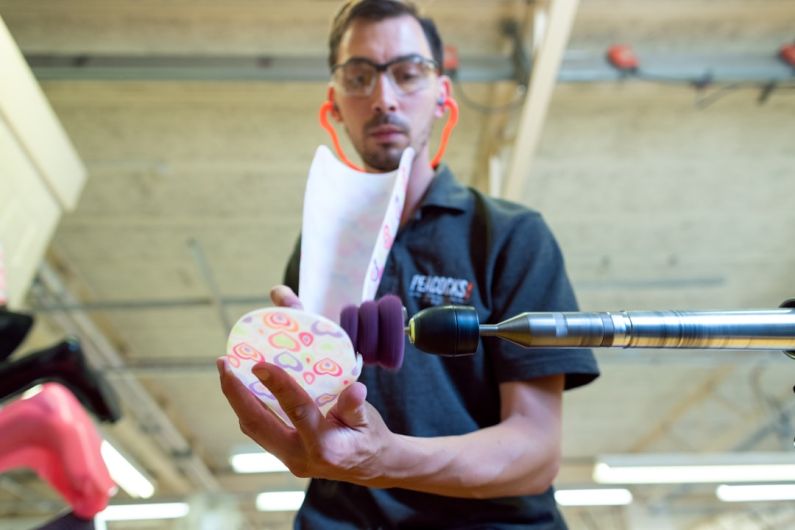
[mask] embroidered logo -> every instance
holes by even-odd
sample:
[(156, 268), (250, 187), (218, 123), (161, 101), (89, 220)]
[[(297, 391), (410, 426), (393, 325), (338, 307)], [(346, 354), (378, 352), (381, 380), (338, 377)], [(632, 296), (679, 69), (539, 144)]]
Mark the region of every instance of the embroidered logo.
[(418, 299), (423, 303), (429, 305), (456, 304), (463, 304), (469, 301), (472, 295), (473, 283), (469, 280), (442, 276), (431, 276), (416, 274), (412, 277), (409, 289), (409, 296)]

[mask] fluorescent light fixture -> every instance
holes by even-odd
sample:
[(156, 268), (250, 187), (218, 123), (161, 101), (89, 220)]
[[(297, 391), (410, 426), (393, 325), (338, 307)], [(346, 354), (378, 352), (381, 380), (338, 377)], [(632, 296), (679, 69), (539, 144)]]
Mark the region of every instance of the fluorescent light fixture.
[(154, 493), (155, 489), (153, 484), (117, 450), (107, 440), (103, 440), (101, 447), (101, 454), (108, 468), (109, 473), (114, 482), (123, 489), (131, 496), (135, 498), (150, 498)]
[(120, 505), (110, 505), (95, 517), (104, 521), (152, 520), (173, 519), (185, 517), (189, 512), (189, 504), (182, 502), (175, 503), (132, 504)]
[(694, 483), (795, 482), (795, 455), (783, 453), (729, 453), (725, 454), (650, 454), (602, 456), (596, 463), (592, 477), (597, 483), (608, 484), (671, 484)]
[(770, 484), (748, 485), (738, 486), (737, 485), (719, 485), (716, 491), (716, 495), (721, 501), (728, 502), (778, 501), (787, 500), (795, 500), (795, 484)]
[(593, 488), (589, 489), (563, 489), (555, 491), (555, 499), (558, 504), (562, 506), (604, 506), (627, 505), (633, 501), (633, 496), (629, 490), (621, 488)]
[(266, 452), (262, 451), (258, 452), (233, 454), (229, 460), (234, 471), (238, 473), (257, 473), (280, 472), (287, 472), (288, 468), (275, 456)]
[(297, 511), (303, 502), (306, 493), (302, 491), (275, 491), (273, 492), (265, 492), (258, 495), (256, 499), (256, 508), (260, 511)]

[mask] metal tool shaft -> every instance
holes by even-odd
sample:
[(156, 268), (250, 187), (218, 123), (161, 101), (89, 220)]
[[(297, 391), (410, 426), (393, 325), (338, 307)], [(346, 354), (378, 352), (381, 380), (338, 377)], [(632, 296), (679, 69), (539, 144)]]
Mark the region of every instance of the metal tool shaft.
[(500, 323), (479, 326), (479, 336), (496, 336), (526, 347), (542, 347), (547, 348), (566, 347), (673, 348), (709, 348), (795, 350), (795, 309), (711, 312), (680, 311), (565, 312), (523, 313)]
[(481, 337), (497, 337), (530, 348), (685, 348), (784, 350), (795, 359), (795, 299), (785, 301), (781, 308), (769, 310), (690, 311), (548, 312), (526, 312), (496, 324), (481, 324), (475, 307), (452, 305), (427, 308), (414, 315), (409, 321), (407, 331), (410, 340), (419, 350), (445, 356), (471, 355), (477, 350)]

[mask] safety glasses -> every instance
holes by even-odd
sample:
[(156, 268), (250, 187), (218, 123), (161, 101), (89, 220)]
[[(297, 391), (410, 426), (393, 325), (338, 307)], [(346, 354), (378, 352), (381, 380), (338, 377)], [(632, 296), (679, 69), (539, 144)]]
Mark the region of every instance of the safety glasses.
[(429, 86), (431, 79), (439, 73), (439, 66), (435, 61), (416, 54), (398, 57), (386, 63), (379, 64), (365, 58), (353, 58), (342, 64), (336, 65), (332, 68), (332, 81), (337, 89), (345, 96), (358, 97), (368, 97), (372, 95), (380, 73), (385, 73), (395, 89), (402, 95), (407, 95), (423, 89)]

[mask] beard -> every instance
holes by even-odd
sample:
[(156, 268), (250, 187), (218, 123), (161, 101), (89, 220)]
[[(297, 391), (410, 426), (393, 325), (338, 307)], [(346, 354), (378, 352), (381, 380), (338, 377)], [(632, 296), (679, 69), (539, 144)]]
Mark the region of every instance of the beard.
[[(376, 116), (365, 124), (363, 128), (363, 136), (365, 145), (360, 151), (360, 155), (367, 166), (382, 172), (392, 171), (398, 168), (402, 154), (406, 148), (410, 146), (411, 137), (409, 125), (403, 120), (391, 114), (381, 114)], [(396, 128), (404, 135), (405, 141), (382, 143), (371, 146), (366, 145), (370, 139), (369, 134), (372, 129), (384, 125), (388, 125)]]
[(380, 146), (373, 149), (367, 150), (362, 154), (362, 158), (367, 166), (376, 170), (383, 172), (393, 171), (397, 169), (403, 152), (407, 146), (397, 146), (393, 144), (387, 146)]
[[(401, 158), (405, 149), (412, 146), (418, 154), (427, 146), (433, 126), (433, 120), (429, 119), (428, 123), (421, 127), (419, 133), (413, 137), (408, 123), (402, 119), (392, 114), (382, 114), (376, 116), (364, 125), (363, 129), (362, 144), (357, 150), (366, 166), (381, 172), (395, 171), (399, 166)], [(384, 143), (377, 143), (368, 135), (373, 128), (383, 125), (389, 125), (398, 129), (404, 135), (399, 141)]]

